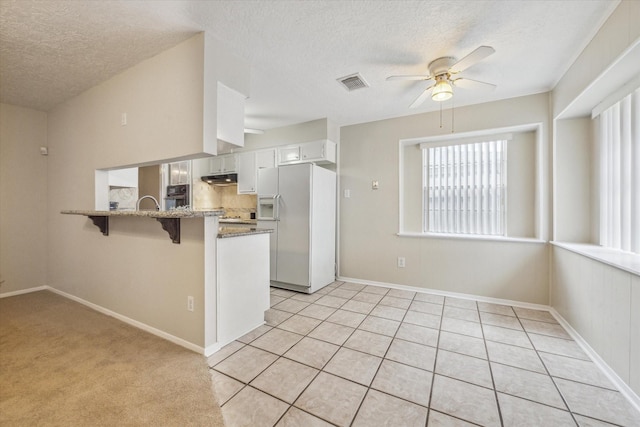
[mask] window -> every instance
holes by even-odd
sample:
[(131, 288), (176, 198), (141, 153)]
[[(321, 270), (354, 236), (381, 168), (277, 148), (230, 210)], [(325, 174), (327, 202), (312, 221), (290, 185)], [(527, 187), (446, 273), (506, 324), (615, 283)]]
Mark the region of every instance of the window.
[(506, 157), (507, 139), (497, 139), (454, 145), (431, 146), (433, 144), (422, 144), (423, 163), (423, 232), (461, 234), (506, 236)]
[(640, 89), (637, 89), (629, 95), (600, 114), (600, 129), (599, 134), (600, 156), (600, 245), (607, 247), (640, 254)]

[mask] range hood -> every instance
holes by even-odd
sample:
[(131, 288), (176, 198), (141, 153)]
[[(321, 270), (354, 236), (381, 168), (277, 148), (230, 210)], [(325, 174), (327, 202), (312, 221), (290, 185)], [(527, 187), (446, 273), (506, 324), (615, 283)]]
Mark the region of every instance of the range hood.
[(208, 184), (221, 186), (226, 185), (232, 185), (237, 183), (237, 173), (232, 173), (228, 174), (207, 175), (201, 177), (202, 181), (207, 182)]

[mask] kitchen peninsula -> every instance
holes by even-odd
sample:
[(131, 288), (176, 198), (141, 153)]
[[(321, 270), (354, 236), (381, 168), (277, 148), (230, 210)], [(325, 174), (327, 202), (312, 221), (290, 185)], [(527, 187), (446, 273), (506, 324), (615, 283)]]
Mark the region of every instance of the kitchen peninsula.
[(180, 243), (180, 218), (201, 218), (207, 216), (219, 216), (224, 214), (224, 210), (197, 211), (178, 209), (166, 211), (148, 210), (111, 210), (107, 211), (93, 210), (65, 210), (60, 212), (64, 214), (81, 215), (89, 217), (106, 237), (109, 233), (109, 217), (114, 216), (144, 217), (154, 218), (160, 222), (164, 230), (168, 232), (173, 243)]
[[(264, 323), (264, 313), (269, 307), (269, 234), (272, 230), (246, 226), (221, 227), (218, 218), (224, 214), (224, 210), (197, 210), (177, 209), (168, 211), (142, 210), (62, 210), (61, 214), (86, 216), (91, 219), (105, 236), (109, 235), (109, 218), (126, 217), (154, 218), (162, 223), (162, 228), (168, 232), (174, 243), (180, 243), (180, 220), (204, 221), (204, 288), (203, 292), (204, 330), (204, 348), (195, 348), (171, 337), (163, 336), (202, 353), (208, 356), (222, 347)], [(185, 310), (194, 311), (193, 296), (188, 295)], [(130, 225), (123, 229), (137, 232), (128, 234), (135, 239), (138, 230), (133, 230)], [(174, 291), (179, 294), (183, 283), (177, 282)], [(112, 231), (121, 230), (115, 225)], [(177, 245), (175, 251), (180, 249)]]

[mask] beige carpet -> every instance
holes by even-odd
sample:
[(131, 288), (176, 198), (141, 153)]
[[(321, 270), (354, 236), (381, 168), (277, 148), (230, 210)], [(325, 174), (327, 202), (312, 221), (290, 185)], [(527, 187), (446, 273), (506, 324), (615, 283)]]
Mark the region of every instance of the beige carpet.
[(204, 357), (48, 291), (40, 292), (0, 299), (0, 426), (19, 426), (223, 426), (222, 417), (211, 387), (211, 378)]

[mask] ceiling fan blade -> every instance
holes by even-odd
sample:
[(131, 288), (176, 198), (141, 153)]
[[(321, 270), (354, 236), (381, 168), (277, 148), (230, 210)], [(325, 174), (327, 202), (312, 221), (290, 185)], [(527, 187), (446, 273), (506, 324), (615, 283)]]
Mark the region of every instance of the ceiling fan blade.
[(425, 100), (429, 97), (430, 93), (430, 90), (434, 85), (427, 87), (414, 101), (409, 107), (410, 108), (416, 108), (423, 104)]
[(495, 52), (495, 49), (489, 46), (480, 46), (472, 52), (460, 60), (450, 67), (449, 72), (451, 74), (455, 74), (461, 72), (487, 57)]
[(387, 81), (398, 80), (412, 80), (410, 81), (427, 80), (432, 79), (432, 76), (428, 75), (393, 75), (395, 76), (390, 76), (386, 78)]
[(466, 89), (476, 89), (488, 91), (495, 89), (496, 85), (489, 83), (479, 81), (465, 78), (459, 78), (450, 81), (457, 87), (460, 87)]

